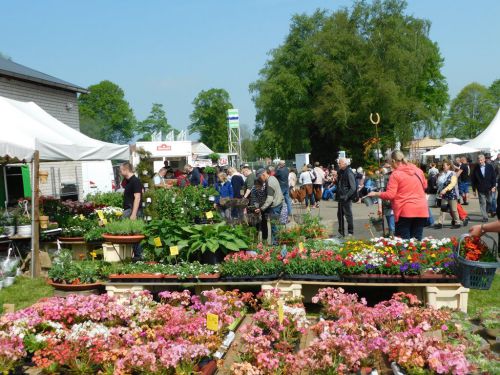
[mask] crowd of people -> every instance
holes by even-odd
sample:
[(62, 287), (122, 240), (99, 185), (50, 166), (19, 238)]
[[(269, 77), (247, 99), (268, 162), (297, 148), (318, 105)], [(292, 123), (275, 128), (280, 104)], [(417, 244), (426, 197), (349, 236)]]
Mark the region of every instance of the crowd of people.
[[(464, 157), (457, 157), (454, 161), (442, 160), (439, 165), (434, 163), (419, 167), (409, 162), (401, 151), (394, 151), (381, 169), (367, 174), (362, 167), (353, 170), (347, 158), (339, 158), (336, 164), (325, 168), (318, 162), (302, 166), (298, 169), (287, 167), (285, 161), (280, 161), (274, 166), (253, 170), (247, 163), (238, 170), (233, 167), (217, 168), (215, 173), (208, 173), (205, 169), (187, 165), (181, 170), (174, 170), (165, 166), (156, 173), (153, 180), (156, 186), (165, 186), (167, 181), (175, 181), (176, 186), (214, 186), (219, 194), (214, 203), (215, 207), (226, 220), (242, 219), (245, 214), (258, 216), (257, 225), (264, 241), (268, 238), (268, 221), (271, 221), (272, 241), (276, 242), (277, 223), (286, 224), (293, 212), (293, 204), (300, 204), (309, 211), (318, 208), (320, 201), (336, 200), (337, 204), (338, 236), (354, 236), (353, 203), (370, 202), (378, 207), (378, 215), (386, 221), (388, 234), (406, 238), (422, 239), (424, 227), (442, 228), (447, 216), (451, 216), (452, 229), (469, 225), (469, 217), (464, 207), (468, 205), (471, 193), (479, 198), (483, 223), (497, 214), (497, 189), (500, 178), (500, 157), (479, 155), (476, 164)], [(126, 203), (132, 217), (139, 215), (135, 208), (138, 198), (136, 184), (133, 180), (133, 193)], [(440, 207), (440, 213), (436, 223), (430, 207)], [(125, 167), (123, 177), (130, 178), (131, 168)]]

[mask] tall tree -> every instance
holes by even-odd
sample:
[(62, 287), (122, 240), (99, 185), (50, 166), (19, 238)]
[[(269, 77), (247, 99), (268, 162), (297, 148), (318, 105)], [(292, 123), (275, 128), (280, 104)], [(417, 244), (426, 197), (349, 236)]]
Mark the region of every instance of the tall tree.
[(136, 121), (133, 111), (124, 97), (124, 91), (116, 84), (108, 80), (104, 80), (97, 84), (89, 86), (89, 94), (80, 94), (79, 101), (80, 130), (85, 134), (94, 138), (109, 142), (120, 143), (126, 143), (131, 140)]
[(498, 108), (495, 106), (493, 98), (489, 90), (483, 85), (476, 83), (471, 83), (463, 88), (457, 96), (452, 101), (450, 107), (448, 117), (445, 122), (446, 135), (466, 139), (474, 138), (476, 136), (489, 125), (495, 114)]
[(204, 90), (199, 93), (192, 103), (195, 108), (190, 116), (191, 122), (188, 128), (191, 133), (199, 133), (201, 142), (205, 143), (208, 147), (217, 152), (227, 152), (228, 150), (227, 110), (233, 107), (231, 106), (229, 93), (226, 90), (213, 88), (206, 91)]
[(140, 136), (142, 141), (151, 141), (154, 134), (161, 134), (163, 139), (173, 128), (168, 122), (165, 111), (162, 104), (153, 103), (151, 111), (148, 117), (143, 121), (137, 123), (136, 131)]
[(496, 106), (497, 110), (500, 108), (500, 79), (498, 79), (494, 81), (489, 88), (489, 91), (492, 97), (494, 105)]
[(259, 80), (250, 85), (257, 111), (257, 122), (256, 133), (259, 137), (258, 149), (262, 156), (275, 156), (276, 151), (281, 157), (290, 158), (297, 152), (312, 152), (314, 159), (330, 163), (336, 156), (335, 150), (344, 149), (356, 160), (362, 158), (363, 143), (374, 136), (374, 127), (369, 121), (369, 114), (373, 112), (381, 113), (382, 121), (379, 128), (383, 146), (392, 147), (397, 139), (403, 144), (412, 138), (415, 132), (433, 128), (448, 101), (447, 86), (441, 70), (443, 60), (436, 44), (429, 39), (430, 22), (405, 14), (406, 2), (399, 0), (376, 0), (370, 4), (364, 1), (356, 1), (351, 9), (344, 9), (331, 13), (319, 10), (311, 15), (294, 15), (289, 33), (282, 45), (270, 52), (270, 58), (261, 71)]
[(245, 124), (241, 124), (240, 129), (241, 146), (242, 150), (242, 156), (243, 160), (248, 161), (252, 161), (256, 160), (257, 156), (256, 149), (256, 140), (252, 130), (251, 130), (249, 126)]

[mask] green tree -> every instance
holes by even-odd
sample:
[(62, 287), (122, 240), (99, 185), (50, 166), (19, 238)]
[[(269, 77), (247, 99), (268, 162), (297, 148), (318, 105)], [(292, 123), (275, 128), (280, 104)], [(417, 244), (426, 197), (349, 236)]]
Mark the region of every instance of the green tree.
[(463, 88), (457, 96), (452, 101), (450, 107), (448, 116), (445, 122), (446, 135), (465, 139), (472, 138), (476, 136), (489, 125), (495, 114), (497, 109), (490, 91), (483, 85), (476, 83), (471, 83)]
[(142, 141), (151, 141), (153, 134), (161, 134), (163, 138), (170, 131), (174, 129), (168, 122), (165, 111), (162, 104), (153, 103), (151, 111), (148, 117), (143, 121), (137, 123), (136, 131), (140, 136)]
[(374, 127), (369, 121), (369, 113), (378, 112), (382, 119), (379, 129), (383, 147), (393, 147), (396, 140), (404, 143), (412, 138), (415, 133), (434, 129), (448, 101), (447, 86), (441, 71), (443, 61), (437, 45), (429, 39), (430, 22), (405, 14), (406, 2), (399, 0), (376, 0), (369, 4), (364, 1), (356, 1), (352, 8), (332, 12), (318, 10), (311, 15), (295, 15), (284, 43), (270, 53), (270, 58), (260, 72), (260, 79), (250, 85), (257, 111), (256, 121), (257, 149), (262, 156), (289, 158), (298, 152), (312, 152), (313, 159), (331, 163), (341, 146), (358, 162), (363, 158), (363, 143), (374, 136)]
[(228, 150), (227, 110), (233, 107), (230, 101), (229, 93), (226, 90), (213, 88), (206, 91), (204, 90), (199, 93), (192, 103), (194, 107), (193, 113), (190, 116), (191, 123), (188, 127), (190, 134), (199, 133), (201, 142), (205, 143), (208, 147), (217, 152), (227, 152)]
[(116, 84), (108, 80), (104, 80), (97, 84), (89, 86), (89, 93), (80, 95), (79, 100), (80, 129), (82, 133), (94, 138), (109, 142), (120, 143), (126, 143), (131, 140), (136, 123), (136, 120), (132, 109), (124, 97), (124, 91)]
[(241, 140), (242, 156), (243, 160), (248, 161), (252, 161), (256, 160), (257, 156), (256, 149), (256, 140), (253, 132), (248, 125), (242, 124), (240, 127), (240, 136)]
[(494, 81), (489, 88), (489, 91), (492, 97), (494, 105), (496, 106), (497, 110), (500, 108), (500, 79), (498, 79)]

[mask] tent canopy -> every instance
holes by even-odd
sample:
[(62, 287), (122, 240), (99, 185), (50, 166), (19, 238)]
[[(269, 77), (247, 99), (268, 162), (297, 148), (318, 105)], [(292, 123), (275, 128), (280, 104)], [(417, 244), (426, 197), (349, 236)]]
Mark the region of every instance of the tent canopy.
[(31, 160), (35, 149), (40, 152), (40, 160), (49, 161), (80, 160), (109, 160), (114, 159), (129, 160), (129, 146), (112, 144), (93, 139), (71, 128), (50, 115), (33, 102), (22, 102), (5, 98), (0, 96), (0, 125), (2, 129), (0, 136), (0, 155), (5, 155), (22, 160)]
[(192, 153), (195, 155), (199, 155), (203, 156), (212, 154), (213, 153), (214, 153), (211, 149), (202, 142), (193, 142), (192, 145)]
[(492, 121), (484, 131), (475, 138), (468, 142), (464, 144), (464, 146), (476, 148), (482, 151), (493, 152), (500, 151), (500, 108)]
[(452, 143), (447, 143), (447, 144), (427, 152), (422, 155), (427, 156), (435, 156), (448, 155), (467, 154), (472, 153), (479, 152), (479, 150), (474, 148), (469, 147)]

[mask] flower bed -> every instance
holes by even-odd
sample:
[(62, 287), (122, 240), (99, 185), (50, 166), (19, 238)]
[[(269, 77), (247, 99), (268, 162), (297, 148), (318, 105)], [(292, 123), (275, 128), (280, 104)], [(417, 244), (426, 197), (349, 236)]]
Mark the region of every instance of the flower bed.
[[(147, 292), (134, 295), (125, 301), (105, 295), (97, 296), (70, 296), (66, 298), (50, 298), (40, 302), (27, 309), (0, 317), (0, 371), (7, 373), (23, 363), (31, 355), (34, 367), (47, 373), (75, 373), (86, 374), (103, 373), (126, 374), (132, 373), (151, 374), (193, 374), (203, 360), (209, 359), (221, 344), (223, 335), (245, 307), (244, 296), (237, 292), (225, 292), (218, 290), (203, 292), (205, 304), (196, 296), (192, 296), (187, 292), (164, 292), (160, 303), (154, 302), (151, 295)], [(217, 330), (207, 329), (207, 314), (214, 314), (218, 316)]]
[(226, 256), (223, 263), (221, 265), (221, 274), (225, 279), (234, 280), (270, 280), (277, 279), (281, 274), (283, 267), (283, 263), (276, 252), (273, 248), (264, 250), (260, 247), (259, 252), (246, 251), (242, 251), (232, 254)]

